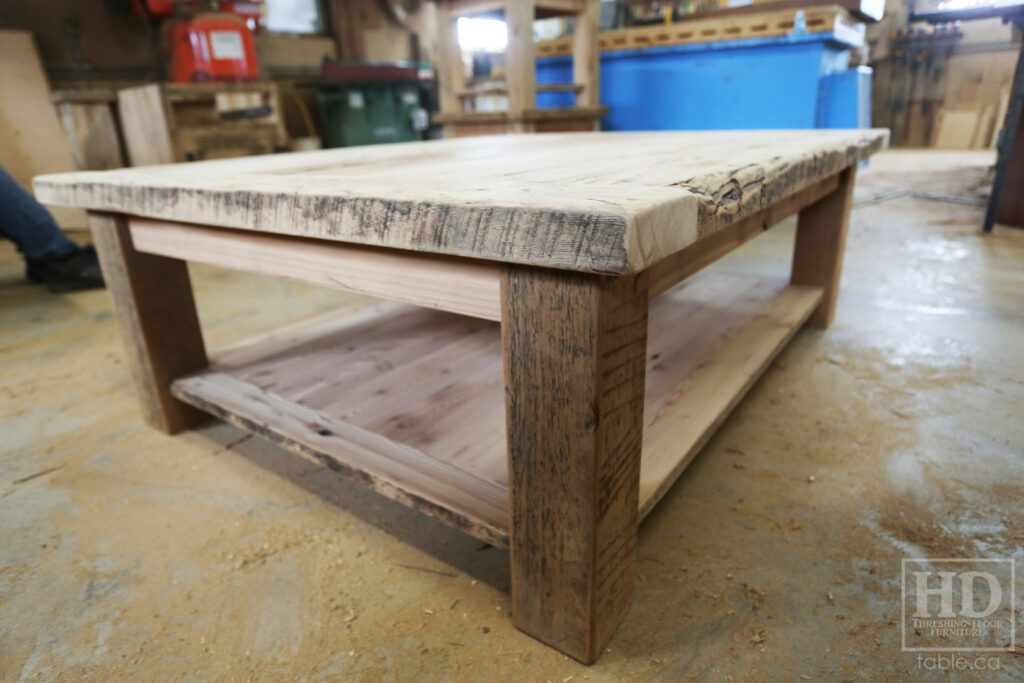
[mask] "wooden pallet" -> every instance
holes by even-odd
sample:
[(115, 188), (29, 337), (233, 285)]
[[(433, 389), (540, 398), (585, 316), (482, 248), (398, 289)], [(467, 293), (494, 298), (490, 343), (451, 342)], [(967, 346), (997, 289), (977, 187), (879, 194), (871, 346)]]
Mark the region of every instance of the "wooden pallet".
[(218, 84), (186, 84), (168, 83), (142, 86), (119, 91), (118, 96), (122, 128), (130, 162), (134, 166), (257, 155), (287, 150), (288, 142), (276, 86), (272, 83)]
[[(795, 9), (745, 15), (684, 21), (674, 24), (601, 32), (598, 38), (599, 49), (603, 52), (743, 39), (784, 36), (793, 32), (795, 27)], [(865, 26), (852, 19), (846, 9), (836, 5), (804, 9), (807, 33), (834, 33), (853, 43), (864, 42)], [(540, 57), (572, 55), (572, 37), (558, 39), (536, 42), (535, 55)]]

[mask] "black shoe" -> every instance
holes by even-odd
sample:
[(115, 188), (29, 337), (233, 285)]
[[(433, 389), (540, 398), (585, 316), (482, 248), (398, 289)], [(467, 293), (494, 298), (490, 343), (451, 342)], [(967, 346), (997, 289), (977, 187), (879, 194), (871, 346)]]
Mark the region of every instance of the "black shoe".
[(45, 283), (50, 292), (64, 292), (104, 287), (104, 283), (95, 249), (90, 244), (62, 257), (27, 260), (26, 276), (32, 282)]

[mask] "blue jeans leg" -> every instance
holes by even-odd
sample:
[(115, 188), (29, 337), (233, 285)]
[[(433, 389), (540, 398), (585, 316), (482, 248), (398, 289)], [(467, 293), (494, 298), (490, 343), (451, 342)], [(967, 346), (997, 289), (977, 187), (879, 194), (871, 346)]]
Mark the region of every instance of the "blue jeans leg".
[(78, 247), (61, 230), (49, 212), (13, 179), (4, 169), (0, 166), (0, 235), (13, 241), (26, 259), (39, 259), (65, 256), (75, 251)]

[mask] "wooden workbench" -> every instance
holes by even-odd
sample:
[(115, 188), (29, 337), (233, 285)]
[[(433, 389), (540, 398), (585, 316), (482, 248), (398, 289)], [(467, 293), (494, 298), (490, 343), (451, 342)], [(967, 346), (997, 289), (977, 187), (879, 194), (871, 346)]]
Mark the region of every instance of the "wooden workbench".
[[(209, 412), (487, 541), (511, 547), (513, 617), (518, 627), (583, 662), (595, 660), (630, 606), (637, 526), (800, 325), (825, 328), (833, 317), (856, 164), (886, 143), (886, 131), (863, 130), (495, 136), (39, 177), (34, 184), (42, 202), (87, 208), (145, 418), (166, 433), (188, 428)], [(327, 316), (232, 347), (207, 360), (185, 264), (190, 260), (296, 279), (389, 299), (348, 319)], [(800, 215), (790, 278), (689, 275), (796, 211)]]

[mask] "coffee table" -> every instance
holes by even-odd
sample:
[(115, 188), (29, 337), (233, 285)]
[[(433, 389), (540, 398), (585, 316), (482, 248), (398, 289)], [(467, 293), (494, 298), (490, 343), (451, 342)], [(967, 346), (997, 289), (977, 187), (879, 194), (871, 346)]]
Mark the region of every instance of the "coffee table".
[[(857, 163), (887, 143), (886, 130), (550, 134), (446, 140), (38, 177), (34, 187), (41, 202), (87, 209), (145, 420), (156, 429), (176, 433), (212, 414), (495, 545), (510, 546), (513, 619), (517, 627), (582, 662), (594, 662), (631, 605), (637, 527), (768, 364), (803, 324), (824, 329), (833, 318)], [(195, 261), (349, 290), (389, 300), (346, 318), (331, 314), (234, 346), (207, 360), (185, 262)], [(793, 213), (799, 213), (790, 277), (692, 274)]]

